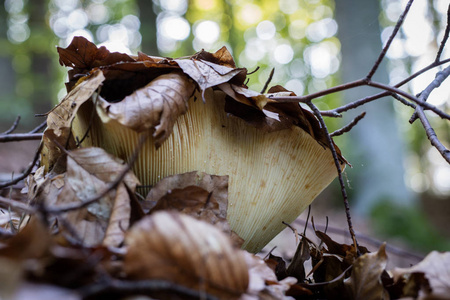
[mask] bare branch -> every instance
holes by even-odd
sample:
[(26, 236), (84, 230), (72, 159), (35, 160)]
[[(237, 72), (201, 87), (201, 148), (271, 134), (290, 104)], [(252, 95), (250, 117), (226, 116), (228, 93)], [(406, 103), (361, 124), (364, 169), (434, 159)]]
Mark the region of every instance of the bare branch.
[(367, 80), (371, 80), (373, 76), (378, 68), (381, 62), (385, 56), (392, 42), (399, 30), (414, 0), (409, 0), (403, 12), (400, 16), (393, 31), (386, 44), (383, 48), (377, 60), (368, 74), (366, 78)]
[(436, 57), (435, 62), (438, 62), (439, 61), (444, 48), (449, 37), (450, 31), (450, 4), (449, 4), (447, 12), (447, 23), (443, 38), (440, 45), (439, 49), (438, 49)]
[(439, 140), (434, 130), (431, 126), (422, 108), (423, 107), (417, 106), (416, 111), (417, 115), (421, 122), (425, 130), (427, 136), (432, 145), (437, 149), (446, 161), (450, 164), (450, 152)]
[(350, 131), (352, 128), (358, 124), (358, 122), (364, 118), (366, 114), (366, 112), (363, 112), (360, 114), (355, 118), (347, 125), (340, 129), (335, 131), (329, 135), (332, 137), (338, 136)]
[(41, 133), (20, 133), (18, 134), (4, 134), (0, 135), (0, 143), (5, 142), (21, 141), (30, 140), (38, 140), (42, 139), (43, 134)]
[(28, 133), (35, 133), (39, 132), (47, 126), (47, 121), (45, 121), (43, 122), (35, 128)]
[(35, 155), (32, 162), (31, 162), (27, 168), (22, 174), (16, 178), (8, 182), (0, 182), (0, 189), (13, 185), (19, 182), (28, 176), (31, 172), (39, 159), (40, 155), (40, 152), (42, 148), (43, 144), (41, 143), (35, 153)]
[[(423, 101), (427, 101), (428, 98), (432, 91), (440, 86), (443, 81), (449, 76), (450, 76), (450, 66), (448, 66), (448, 67), (441, 71), (437, 73), (435, 78), (420, 94), (419, 99)], [(409, 121), (412, 124), (417, 118), (417, 113), (415, 112), (412, 116)]]
[(21, 118), (20, 116), (21, 115), (17, 116), (11, 127), (2, 134), (6, 135), (12, 133), (17, 127), (19, 123)]
[(0, 196), (0, 206), (6, 207), (6, 208), (10, 207), (11, 209), (18, 210), (22, 211), (26, 213), (31, 214), (36, 212), (36, 210), (24, 203), (19, 201), (10, 199)]
[(307, 102), (307, 105), (310, 107), (314, 114), (318, 119), (325, 134), (327, 138), (328, 143), (331, 150), (332, 154), (338, 174), (339, 181), (341, 188), (341, 192), (343, 197), (348, 226), (349, 231), (354, 243), (355, 251), (359, 251), (358, 245), (353, 228), (349, 205), (348, 201), (348, 197), (343, 178), (342, 171), (339, 159), (332, 139), (329, 133), (326, 125), (323, 118), (320, 114), (320, 112), (316, 106), (311, 102)]
[(274, 74), (275, 68), (272, 68), (272, 69), (267, 80), (264, 85), (264, 86), (261, 91), (261, 94), (265, 93), (272, 79)]

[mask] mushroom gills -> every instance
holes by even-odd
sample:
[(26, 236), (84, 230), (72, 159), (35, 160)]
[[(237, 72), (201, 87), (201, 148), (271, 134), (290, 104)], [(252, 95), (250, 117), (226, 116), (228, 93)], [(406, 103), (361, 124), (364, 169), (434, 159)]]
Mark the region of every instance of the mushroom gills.
[[(248, 124), (242, 119), (228, 115), (224, 110), (224, 100), (216, 97), (203, 102), (190, 98), (188, 112), (179, 117), (175, 123), (172, 135), (156, 150), (152, 137), (145, 143), (133, 168), (142, 185), (151, 186), (166, 176), (193, 171), (199, 171), (214, 175), (229, 175), (229, 185), (227, 218), (233, 231), (246, 241), (242, 247), (250, 252), (258, 252), (286, 227), (282, 222), (291, 223), (303, 212), (314, 199), (338, 175), (330, 149), (322, 146), (310, 135), (298, 127), (272, 132), (265, 132)], [(97, 113), (90, 127), (90, 132), (83, 146), (97, 146), (125, 160), (130, 157), (139, 138), (139, 134), (114, 120), (104, 118), (105, 113), (98, 104), (96, 108)], [(89, 126), (93, 105), (90, 101), (81, 108), (74, 122), (73, 129), (74, 136), (83, 136)]]

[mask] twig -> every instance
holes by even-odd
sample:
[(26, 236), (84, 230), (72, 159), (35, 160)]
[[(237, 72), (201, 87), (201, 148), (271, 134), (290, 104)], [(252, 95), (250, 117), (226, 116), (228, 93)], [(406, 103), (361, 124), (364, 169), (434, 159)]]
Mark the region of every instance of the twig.
[[(435, 78), (420, 94), (419, 99), (423, 101), (427, 101), (428, 98), (432, 91), (440, 86), (443, 81), (449, 76), (450, 76), (450, 66), (447, 66), (445, 69), (437, 73)], [(411, 117), (409, 121), (412, 124), (417, 118), (417, 112), (415, 112)]]
[[(400, 98), (396, 98), (394, 93), (384, 91), (377, 94), (360, 99), (357, 100), (337, 108), (331, 110), (320, 112), (324, 116), (334, 116), (331, 114), (339, 114), (358, 107), (383, 97), (388, 96), (392, 96), (398, 100), (399, 100), (405, 105), (415, 108), (415, 105), (407, 101), (401, 101), (405, 99)], [(408, 77), (393, 86), (398, 88), (409, 82), (413, 79), (419, 76), (427, 71), (432, 69), (440, 65), (450, 62), (450, 58), (439, 62), (434, 62), (420, 70)]]
[(367, 80), (371, 80), (378, 68), (386, 54), (392, 42), (399, 30), (414, 0), (409, 0), (403, 12), (400, 16), (393, 31), (388, 40), (386, 44), (383, 48), (378, 58), (366, 77)]
[(14, 122), (10, 128), (4, 132), (3, 132), (2, 136), (4, 134), (6, 135), (12, 133), (17, 127), (19, 123), (21, 118), (20, 116), (21, 115), (17, 116)]
[(443, 38), (442, 37), (441, 43), (436, 55), (435, 62), (437, 62), (439, 61), (444, 48), (449, 37), (450, 31), (450, 4), (449, 4), (447, 12), (447, 23)]
[(4, 134), (0, 135), (0, 142), (11, 142), (16, 141), (35, 140), (39, 140), (42, 138), (43, 134), (41, 133), (19, 133), (17, 134)]
[[(413, 253), (409, 252), (405, 250), (389, 244), (386, 244), (386, 250), (391, 253), (400, 257), (408, 257), (419, 261), (423, 260), (423, 256)], [(359, 233), (355, 233), (359, 241), (363, 241), (374, 246), (378, 248), (384, 243), (367, 235)], [(328, 226), (328, 232), (339, 235), (344, 236), (349, 233), (345, 230), (332, 226)], [(298, 218), (295, 222), (300, 226), (307, 226), (308, 224), (304, 221)], [(326, 226), (319, 224), (315, 224), (316, 228), (324, 232)], [(312, 227), (310, 224), (309, 226), (311, 229)]]
[(83, 299), (96, 299), (102, 296), (114, 294), (115, 295), (151, 295), (157, 292), (168, 292), (175, 293), (194, 299), (199, 299), (212, 300), (217, 298), (208, 294), (204, 291), (198, 291), (190, 289), (184, 286), (167, 281), (159, 280), (124, 281), (124, 280), (111, 279), (104, 283), (97, 283), (81, 288), (79, 291)]
[(436, 148), (446, 161), (450, 164), (450, 152), (439, 140), (434, 130), (431, 126), (424, 112), (422, 107), (418, 106), (416, 110), (417, 115), (421, 122), (425, 130), (427, 136), (432, 145)]
[(406, 98), (409, 99), (419, 105), (423, 107), (432, 111), (442, 118), (445, 119), (450, 120), (450, 115), (437, 108), (437, 107), (424, 101), (423, 101), (416, 97), (411, 95), (406, 92), (394, 87), (384, 84), (372, 81), (368, 81), (367, 85), (388, 91), (401, 95)]
[(341, 188), (341, 192), (343, 197), (345, 209), (347, 220), (348, 228), (354, 244), (355, 250), (359, 253), (359, 249), (353, 227), (352, 222), (348, 200), (348, 196), (346, 190), (342, 174), (342, 171), (339, 159), (333, 142), (323, 118), (320, 114), (320, 112), (316, 106), (312, 102), (308, 102), (307, 105), (310, 107), (314, 114), (318, 119), (325, 134), (327, 138), (328, 143), (331, 150), (332, 154), (338, 174), (339, 181)]
[(39, 132), (47, 126), (47, 121), (45, 121), (43, 122), (35, 128), (28, 133), (35, 133)]
[(267, 80), (264, 85), (261, 91), (261, 94), (264, 94), (266, 91), (272, 79), (274, 74), (275, 68), (272, 68), (272, 69)]
[(116, 179), (112, 182), (102, 191), (96, 195), (91, 198), (84, 201), (80, 203), (74, 203), (54, 208), (44, 208), (45, 212), (55, 214), (65, 213), (66, 212), (83, 208), (97, 201), (108, 194), (108, 193), (119, 185), (125, 177), (132, 167), (137, 158), (140, 151), (145, 142), (151, 133), (147, 130), (140, 138), (138, 144), (135, 148), (133, 153), (126, 166)]
[(19, 210), (25, 212), (29, 214), (35, 213), (36, 211), (35, 209), (26, 204), (22, 202), (10, 199), (0, 196), (0, 205), (2, 205), (4, 207), (10, 207), (15, 210)]
[(8, 182), (0, 182), (0, 189), (16, 184), (28, 176), (32, 171), (34, 167), (39, 159), (41, 150), (43, 146), (42, 142), (37, 149), (35, 153), (35, 155), (32, 162), (31, 162), (27, 168), (22, 174), (16, 178)]
[(366, 114), (366, 112), (363, 112), (360, 114), (352, 120), (349, 124), (338, 130), (337, 130), (330, 134), (331, 137), (339, 136), (345, 133), (350, 131), (352, 128), (358, 124), (358, 122), (364, 118)]

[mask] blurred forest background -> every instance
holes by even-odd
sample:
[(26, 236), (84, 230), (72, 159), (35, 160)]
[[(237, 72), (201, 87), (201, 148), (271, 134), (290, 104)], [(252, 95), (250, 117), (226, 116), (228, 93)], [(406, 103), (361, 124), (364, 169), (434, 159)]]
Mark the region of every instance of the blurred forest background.
[[(22, 117), (19, 130), (24, 132), (41, 123), (44, 119), (33, 115), (48, 112), (65, 94), (66, 69), (59, 65), (55, 46), (66, 47), (74, 36), (82, 36), (113, 51), (136, 54), (138, 50), (150, 55), (174, 57), (188, 56), (202, 49), (215, 51), (225, 44), (232, 53), (239, 67), (245, 67), (251, 71), (261, 68), (250, 76), (249, 88), (260, 92), (272, 68), (276, 68), (272, 84), (280, 84), (300, 95), (308, 94), (363, 77), (368, 73), (406, 4), (405, 0), (169, 0), (5, 0), (0, 8), (0, 132), (7, 130), (18, 115)], [(364, 219), (373, 221), (372, 225), (383, 236), (397, 237), (407, 241), (414, 251), (427, 251), (431, 249), (450, 250), (450, 231), (447, 224), (450, 213), (450, 167), (435, 149), (431, 147), (419, 122), (410, 125), (408, 121), (413, 111), (385, 97), (363, 107), (369, 114), (351, 133), (335, 139), (354, 168), (346, 170), (353, 213)], [(448, 0), (417, 0), (413, 5), (400, 33), (396, 38), (374, 79), (384, 83), (395, 84), (433, 61), (447, 22)], [(322, 111), (374, 94), (378, 91), (370, 88), (359, 88), (327, 96), (314, 101)], [(449, 112), (450, 98), (449, 85), (444, 83), (442, 87), (434, 91), (428, 101), (443, 110)], [(433, 69), (403, 87), (410, 93), (417, 94), (430, 83), (438, 70)], [(336, 185), (322, 195), (322, 205), (343, 211), (342, 200)], [(431, 122), (442, 142), (450, 147), (450, 123), (430, 116)], [(326, 119), (331, 131), (344, 125), (362, 111), (347, 112), (342, 119)], [(442, 58), (450, 58), (450, 48), (447, 44)], [(0, 151), (3, 156), (12, 154)]]

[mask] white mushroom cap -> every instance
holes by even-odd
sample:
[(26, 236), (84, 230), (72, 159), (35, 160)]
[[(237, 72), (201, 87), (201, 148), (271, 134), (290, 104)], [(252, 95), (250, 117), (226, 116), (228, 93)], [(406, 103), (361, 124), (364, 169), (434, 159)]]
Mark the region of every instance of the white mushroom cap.
[[(291, 128), (268, 133), (249, 125), (244, 120), (225, 114), (223, 99), (215, 98), (205, 102), (189, 100), (189, 110), (176, 120), (172, 133), (160, 148), (156, 149), (152, 137), (146, 142), (133, 169), (136, 175), (143, 185), (153, 185), (166, 176), (193, 171), (199, 171), (215, 175), (229, 175), (229, 197), (227, 217), (232, 230), (245, 240), (243, 248), (251, 252), (258, 252), (285, 227), (282, 222), (291, 223), (303, 212), (314, 199), (337, 175), (335, 164), (330, 149), (321, 145), (309, 134), (299, 127), (293, 126)], [(138, 133), (107, 117), (101, 106), (97, 105), (97, 113), (99, 117), (94, 118), (88, 141), (84, 142), (84, 146), (100, 146), (109, 152), (123, 159), (130, 157), (139, 138)], [(91, 110), (86, 104), (79, 112), (73, 127), (74, 135), (81, 137), (87, 129), (90, 119)]]

